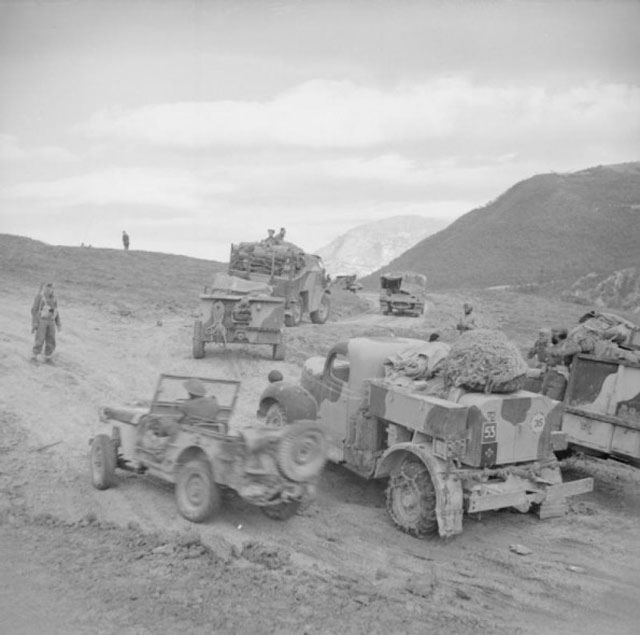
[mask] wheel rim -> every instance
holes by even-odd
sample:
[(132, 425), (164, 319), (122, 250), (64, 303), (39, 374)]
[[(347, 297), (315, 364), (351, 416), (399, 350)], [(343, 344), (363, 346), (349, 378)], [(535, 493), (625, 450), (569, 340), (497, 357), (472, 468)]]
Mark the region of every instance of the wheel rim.
[(287, 422), (283, 412), (281, 408), (271, 408), (267, 416), (266, 421), (266, 425), (270, 427), (276, 428), (280, 428), (285, 426)]
[(194, 508), (199, 508), (206, 504), (207, 498), (207, 484), (200, 474), (191, 474), (185, 484), (185, 496), (188, 504)]
[(419, 504), (420, 500), (420, 494), (412, 483), (405, 482), (394, 491), (393, 506), (398, 516), (408, 523), (415, 523), (420, 517), (421, 509)]

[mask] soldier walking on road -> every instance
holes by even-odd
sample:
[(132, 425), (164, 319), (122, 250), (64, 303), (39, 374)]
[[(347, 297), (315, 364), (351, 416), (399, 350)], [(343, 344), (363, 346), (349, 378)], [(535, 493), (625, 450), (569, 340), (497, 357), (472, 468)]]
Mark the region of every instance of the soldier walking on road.
[(57, 306), (57, 300), (54, 293), (54, 287), (52, 283), (42, 284), (35, 297), (31, 311), (32, 317), (32, 333), (35, 333), (35, 340), (33, 351), (32, 361), (37, 362), (44, 345), (45, 363), (51, 363), (51, 357), (56, 347), (56, 339), (55, 334), (56, 328), (61, 331), (61, 323)]
[(129, 236), (126, 231), (123, 230), (122, 235), (122, 239), (123, 245), (125, 250), (128, 251), (129, 247)]

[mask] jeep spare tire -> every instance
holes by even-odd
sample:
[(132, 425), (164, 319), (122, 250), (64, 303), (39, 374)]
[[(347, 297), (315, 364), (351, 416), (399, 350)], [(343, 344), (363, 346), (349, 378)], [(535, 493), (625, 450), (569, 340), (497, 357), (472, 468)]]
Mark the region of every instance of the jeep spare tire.
[(311, 480), (319, 474), (325, 464), (327, 456), (327, 445), (323, 429), (318, 425), (306, 423), (295, 423), (286, 428), (281, 440), (277, 456), (279, 466), (283, 474), (291, 480), (299, 482)]

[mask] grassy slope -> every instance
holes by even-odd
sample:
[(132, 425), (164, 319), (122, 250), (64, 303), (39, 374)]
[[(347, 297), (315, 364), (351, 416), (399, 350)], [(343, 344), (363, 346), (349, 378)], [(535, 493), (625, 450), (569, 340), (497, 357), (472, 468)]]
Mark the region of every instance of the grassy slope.
[[(550, 174), (535, 176), (514, 186), (488, 206), (469, 212), (442, 231), (422, 241), (384, 268), (391, 270), (414, 270), (427, 273), (430, 288), (439, 289), (561, 280), (572, 281), (591, 271), (611, 271), (637, 265), (640, 240), (640, 162), (623, 166), (599, 167), (568, 175)], [(372, 276), (377, 279), (379, 271)]]
[(227, 264), (181, 256), (151, 252), (90, 248), (53, 246), (23, 237), (0, 234), (0, 269), (2, 277), (2, 286), (6, 289), (24, 289), (30, 300), (42, 281), (51, 281), (55, 283), (58, 297), (105, 306), (114, 306), (125, 312), (128, 307), (138, 307), (147, 301), (150, 309), (161, 307), (192, 307), (196, 305), (198, 296), (206, 282), (217, 271), (225, 270)]

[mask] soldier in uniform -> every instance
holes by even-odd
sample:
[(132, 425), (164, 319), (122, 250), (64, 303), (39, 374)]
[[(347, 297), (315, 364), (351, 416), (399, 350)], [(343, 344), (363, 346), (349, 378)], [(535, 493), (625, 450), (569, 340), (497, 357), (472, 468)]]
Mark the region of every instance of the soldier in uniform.
[(537, 358), (537, 367), (543, 367), (547, 360), (548, 353), (547, 351), (551, 344), (551, 330), (543, 327), (539, 332), (539, 336), (527, 353), (527, 359)]
[(58, 310), (57, 301), (55, 297), (53, 283), (49, 282), (41, 286), (34, 299), (31, 311), (32, 319), (32, 333), (35, 333), (35, 341), (33, 349), (32, 361), (37, 363), (39, 355), (44, 347), (45, 363), (52, 363), (51, 357), (56, 347), (56, 339), (55, 335), (56, 329), (61, 330), (61, 323)]
[(476, 328), (476, 322), (475, 317), (472, 312), (473, 312), (473, 306), (469, 302), (463, 304), (463, 310), (464, 312), (456, 327), (460, 334), (465, 332)]
[(275, 244), (281, 244), (284, 240), (286, 232), (286, 229), (283, 227), (281, 227), (279, 232), (275, 237)]
[(273, 229), (268, 229), (268, 237), (262, 241), (261, 242), (267, 246), (270, 246), (274, 244), (276, 239), (275, 236), (275, 230)]
[(214, 422), (220, 409), (216, 398), (212, 396), (207, 397), (205, 385), (199, 380), (195, 378), (191, 378), (182, 383), (189, 395), (189, 399), (181, 403), (178, 408), (184, 415), (180, 422), (185, 423), (196, 424), (199, 422)]
[(126, 231), (123, 230), (122, 235), (122, 240), (125, 251), (129, 249), (129, 236)]

